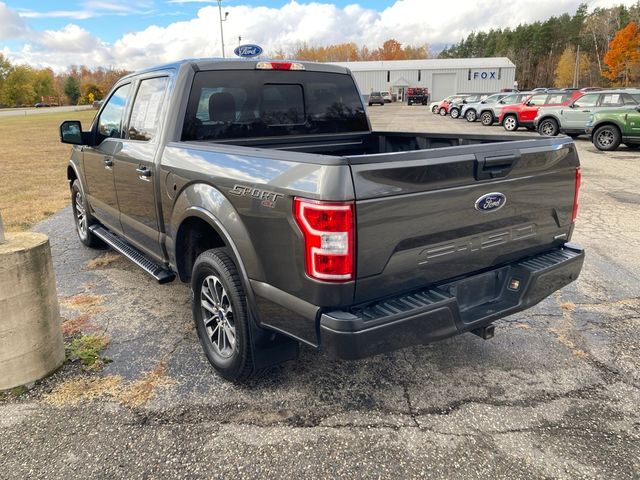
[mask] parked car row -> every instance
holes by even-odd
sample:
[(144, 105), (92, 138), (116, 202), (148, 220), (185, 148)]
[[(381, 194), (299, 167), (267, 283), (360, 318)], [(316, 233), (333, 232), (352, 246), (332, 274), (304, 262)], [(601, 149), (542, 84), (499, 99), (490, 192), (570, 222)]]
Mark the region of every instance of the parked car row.
[(501, 92), (492, 94), (452, 95), (439, 102), (433, 102), (430, 106), (433, 113), (443, 116), (449, 115), (453, 118), (461, 118), (469, 122), (481, 121), (484, 126), (490, 126), (497, 123), (507, 131), (515, 131), (522, 127), (545, 136), (554, 136), (565, 134), (573, 138), (587, 134), (597, 148), (604, 151), (615, 150), (622, 142), (630, 148), (640, 148), (640, 89), (625, 89), (607, 90), (597, 87), (589, 87), (582, 89), (554, 89), (540, 88), (527, 92)]

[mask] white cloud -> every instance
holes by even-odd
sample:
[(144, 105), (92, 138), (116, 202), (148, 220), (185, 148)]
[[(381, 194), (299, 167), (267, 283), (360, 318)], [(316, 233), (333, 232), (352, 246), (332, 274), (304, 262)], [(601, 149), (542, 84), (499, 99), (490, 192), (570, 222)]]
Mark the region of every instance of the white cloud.
[[(226, 5), (229, 16), (224, 25), (227, 55), (231, 55), (240, 35), (243, 42), (258, 43), (269, 53), (279, 49), (291, 50), (303, 42), (315, 45), (350, 41), (376, 48), (387, 38), (394, 38), (406, 45), (456, 43), (473, 30), (510, 27), (545, 19), (552, 15), (575, 12), (581, 0), (484, 0), (480, 9), (476, 0), (453, 0), (449, 2), (426, 2), (422, 0), (399, 0), (381, 12), (356, 4), (341, 8), (329, 3), (317, 2), (302, 4), (293, 0), (279, 8)], [(32, 32), (16, 13), (0, 2), (0, 38), (17, 38), (29, 35), (29, 43), (20, 50), (8, 53), (12, 59), (50, 67), (59, 70), (71, 64), (85, 64), (89, 66), (110, 65), (133, 70), (186, 57), (220, 56), (219, 16), (217, 6), (211, 5), (200, 8), (195, 18), (171, 23), (164, 27), (154, 26), (126, 34), (111, 44), (104, 43), (89, 32), (75, 25), (69, 25), (58, 31)], [(83, 6), (99, 12), (108, 9), (111, 14), (124, 12), (134, 4), (125, 0), (107, 2), (92, 0), (84, 2)], [(594, 0), (589, 7), (602, 6), (610, 2), (605, 0)], [(135, 8), (151, 8), (151, 2), (137, 2)], [(171, 0), (167, 3), (191, 3), (196, 0)], [(631, 5), (636, 0), (613, 0)]]
[(13, 10), (7, 7), (5, 3), (0, 2), (0, 40), (5, 39), (12, 39), (21, 38), (25, 36), (29, 33), (29, 29), (21, 17)]

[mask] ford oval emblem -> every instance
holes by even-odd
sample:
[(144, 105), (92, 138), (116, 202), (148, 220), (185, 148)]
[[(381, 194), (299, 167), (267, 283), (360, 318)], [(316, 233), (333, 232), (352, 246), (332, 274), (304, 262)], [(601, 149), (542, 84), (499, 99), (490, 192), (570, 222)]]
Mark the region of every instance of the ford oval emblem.
[(475, 203), (475, 209), (482, 212), (489, 212), (496, 211), (502, 208), (506, 203), (506, 197), (504, 194), (497, 192), (493, 192), (484, 195), (477, 199)]
[(262, 54), (263, 50), (260, 46), (252, 44), (244, 44), (246, 45), (241, 45), (234, 49), (234, 53), (239, 57), (244, 58), (250, 58), (258, 56)]

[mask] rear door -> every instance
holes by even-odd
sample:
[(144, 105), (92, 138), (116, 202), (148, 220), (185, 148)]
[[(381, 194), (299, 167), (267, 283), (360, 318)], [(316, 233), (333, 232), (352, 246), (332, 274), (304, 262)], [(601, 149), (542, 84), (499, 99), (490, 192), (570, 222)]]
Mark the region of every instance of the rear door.
[(118, 232), (122, 231), (119, 216), (113, 169), (116, 155), (122, 150), (123, 124), (131, 90), (131, 84), (127, 83), (117, 88), (106, 102), (93, 126), (95, 145), (84, 147), (84, 160), (83, 160), (86, 183), (87, 197), (97, 219), (111, 229)]
[(562, 110), (561, 116), (563, 116), (561, 128), (567, 130), (584, 130), (589, 117), (595, 109), (600, 97), (600, 93), (591, 93), (583, 96), (574, 101), (572, 105)]
[(169, 77), (163, 74), (162, 76), (142, 78), (136, 82), (136, 89), (125, 139), (122, 142), (122, 148), (114, 156), (114, 177), (118, 201), (120, 208), (120, 221), (124, 233), (129, 241), (142, 250), (159, 259), (163, 257), (159, 239), (158, 213), (156, 192), (159, 187), (155, 159), (159, 144), (160, 121), (163, 115), (166, 93)]
[[(578, 162), (575, 146), (567, 137), (550, 138), (432, 149), (413, 152), (353, 157), (351, 164), (356, 200), (357, 236), (357, 267), (356, 302), (363, 302), (374, 298), (420, 287), (492, 267), (552, 248), (566, 242), (570, 231), (576, 173)], [(484, 210), (487, 194), (491, 203), (504, 200)]]

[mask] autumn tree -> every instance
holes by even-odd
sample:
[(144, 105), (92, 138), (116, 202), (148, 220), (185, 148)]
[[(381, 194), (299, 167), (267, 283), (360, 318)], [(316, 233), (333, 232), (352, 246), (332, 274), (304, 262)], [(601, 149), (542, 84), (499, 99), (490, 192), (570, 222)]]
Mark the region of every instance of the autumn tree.
[(607, 67), (603, 72), (604, 76), (617, 84), (628, 86), (630, 81), (634, 81), (639, 78), (640, 60), (640, 33), (636, 22), (631, 22), (627, 25), (619, 30), (609, 44), (609, 49), (604, 58), (604, 62)]
[[(567, 47), (563, 52), (559, 59), (555, 69), (555, 79), (554, 83), (556, 87), (570, 87), (574, 86), (575, 75), (576, 71), (576, 53), (573, 48)], [(589, 82), (587, 82), (590, 71), (590, 62), (588, 56), (583, 53), (580, 55), (579, 74), (576, 87)]]
[(378, 60), (402, 60), (406, 58), (405, 53), (400, 43), (394, 39), (389, 39), (383, 43), (382, 47), (378, 48), (373, 54), (374, 58)]
[(2, 96), (1, 101), (5, 104), (11, 106), (32, 105), (39, 100), (34, 86), (36, 73), (31, 67), (23, 65), (19, 65), (14, 67), (8, 75), (3, 83), (2, 90)]

